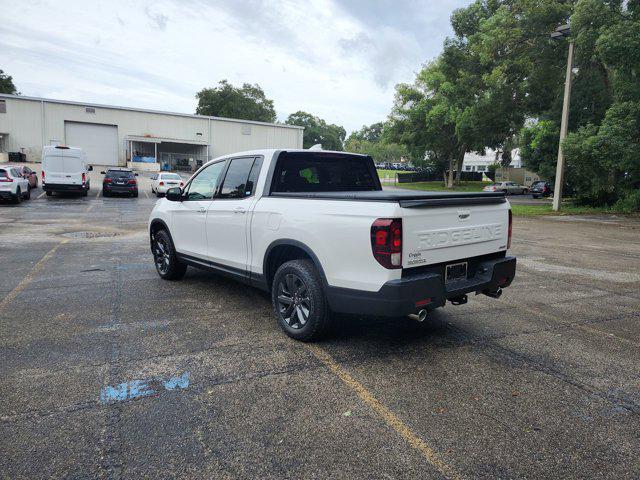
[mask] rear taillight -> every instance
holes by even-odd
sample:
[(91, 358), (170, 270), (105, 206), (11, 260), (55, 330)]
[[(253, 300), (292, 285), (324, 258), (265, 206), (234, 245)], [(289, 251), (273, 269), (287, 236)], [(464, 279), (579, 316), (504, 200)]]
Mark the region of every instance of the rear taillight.
[(41, 172), (41, 179), (44, 184), (45, 178), (45, 173), (43, 169)]
[(164, 186), (164, 182), (160, 181), (162, 182), (159, 182), (159, 186)]
[(183, 187), (184, 185), (184, 183), (182, 182), (180, 182), (180, 187)]
[(106, 183), (112, 183), (112, 179), (110, 178), (104, 178), (103, 182)]
[(9, 177), (0, 177), (0, 182), (13, 182), (13, 179)]
[(507, 248), (508, 250), (511, 246), (512, 236), (512, 213), (511, 209), (509, 209), (508, 214), (508, 238)]
[(128, 181), (128, 184), (131, 185), (136, 185), (136, 183), (137, 183), (135, 179), (132, 179)]
[(82, 184), (84, 185), (86, 182), (86, 173), (83, 172), (82, 175)]
[(402, 268), (402, 219), (389, 219), (381, 218), (375, 220), (371, 228), (371, 242), (373, 255), (378, 262), (384, 267), (388, 269), (395, 269)]
[(492, 187), (492, 189), (491, 190), (495, 192), (497, 190), (496, 187)]

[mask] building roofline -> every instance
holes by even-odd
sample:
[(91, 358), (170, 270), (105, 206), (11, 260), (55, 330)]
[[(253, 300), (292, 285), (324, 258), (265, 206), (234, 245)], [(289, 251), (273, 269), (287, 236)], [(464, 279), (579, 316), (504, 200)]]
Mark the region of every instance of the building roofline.
[(4, 94), (0, 93), (0, 98), (7, 98), (19, 100), (35, 101), (40, 102), (102, 108), (147, 113), (202, 119), (207, 119), (237, 123), (262, 125), (267, 126), (278, 126), (276, 127), (304, 130), (304, 127), (279, 123), (273, 123), (249, 120), (236, 119), (230, 118), (182, 113), (147, 109), (110, 105), (72, 101), (27, 96), (10, 94)]

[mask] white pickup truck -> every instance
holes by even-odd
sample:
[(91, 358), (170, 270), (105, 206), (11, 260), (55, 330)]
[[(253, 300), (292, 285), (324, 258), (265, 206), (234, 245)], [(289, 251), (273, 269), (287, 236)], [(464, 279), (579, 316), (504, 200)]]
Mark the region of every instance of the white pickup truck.
[(158, 200), (149, 218), (150, 244), (158, 274), (166, 280), (182, 279), (188, 266), (212, 270), (270, 292), (278, 323), (289, 336), (302, 341), (316, 340), (327, 329), (332, 312), (384, 316), (412, 315), (423, 321), (429, 310), (443, 306), (447, 300), (454, 304), (467, 303), (467, 293), (473, 292), (498, 297), (514, 278), (517, 259), (506, 255), (511, 239), (511, 210), (503, 192), (489, 193), (414, 192), (382, 190), (372, 157), (340, 152), (301, 150), (259, 150), (227, 155), (210, 161), (197, 171), (183, 188), (169, 189), (165, 198)]

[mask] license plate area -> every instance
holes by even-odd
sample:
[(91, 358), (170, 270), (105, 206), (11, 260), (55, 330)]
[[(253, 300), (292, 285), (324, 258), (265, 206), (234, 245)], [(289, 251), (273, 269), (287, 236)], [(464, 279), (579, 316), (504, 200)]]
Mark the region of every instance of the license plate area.
[(458, 263), (452, 264), (446, 266), (445, 273), (445, 284), (448, 284), (460, 281), (466, 280), (467, 276), (467, 262), (462, 262)]

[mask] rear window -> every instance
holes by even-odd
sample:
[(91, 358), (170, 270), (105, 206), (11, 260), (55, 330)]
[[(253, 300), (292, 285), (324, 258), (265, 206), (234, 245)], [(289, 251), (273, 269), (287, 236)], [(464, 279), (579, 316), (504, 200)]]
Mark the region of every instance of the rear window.
[(293, 153), (284, 152), (279, 156), (272, 181), (272, 192), (317, 192), (352, 191), (376, 191), (381, 189), (376, 171), (372, 161), (369, 157), (350, 155), (305, 152)]
[(107, 170), (105, 177), (112, 178), (112, 179), (125, 178), (133, 178), (134, 176), (133, 172), (127, 171), (121, 171), (109, 170), (108, 172)]
[(2, 177), (7, 178), (8, 176), (7, 171), (3, 169), (0, 169), (0, 177)]
[(169, 173), (165, 173), (167, 174), (161, 174), (161, 178), (163, 179), (170, 180), (182, 180), (182, 178), (177, 174)]

